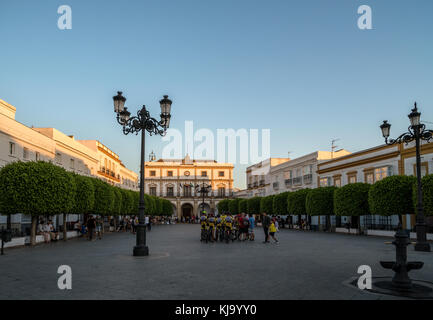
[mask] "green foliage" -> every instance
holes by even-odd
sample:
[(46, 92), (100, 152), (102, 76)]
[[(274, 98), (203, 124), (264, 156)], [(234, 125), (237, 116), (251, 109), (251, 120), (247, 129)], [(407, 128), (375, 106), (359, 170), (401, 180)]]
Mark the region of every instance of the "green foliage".
[[(155, 215), (156, 213), (157, 208), (156, 204), (155, 199), (154, 197), (147, 194), (144, 194), (145, 206), (145, 214), (148, 215)], [(139, 202), (139, 198), (138, 196), (138, 200)]]
[(223, 199), (225, 200), (221, 200), (217, 205), (218, 212), (221, 214), (229, 211), (229, 204), (230, 200), (228, 199)]
[(334, 211), (335, 215), (342, 216), (362, 216), (370, 214), (369, 203), (368, 205), (369, 191), (372, 185), (365, 183), (352, 183), (354, 184), (349, 184), (335, 190), (334, 195)]
[(239, 205), (238, 211), (241, 213), (247, 213), (247, 206), (248, 202), (247, 199), (240, 199), (239, 204)]
[(312, 216), (329, 215), (334, 215), (334, 192), (336, 189), (336, 187), (330, 186), (328, 187), (320, 187), (315, 189), (311, 189), (308, 193), (306, 197), (306, 201), (305, 206), (307, 214)]
[(274, 196), (272, 195), (268, 195), (270, 196), (263, 197), (261, 198), (260, 205), (260, 213), (265, 213), (265, 212), (269, 215), (273, 215), (273, 202)]
[[(423, 202), (424, 214), (427, 216), (433, 216), (433, 174), (431, 174), (423, 177), (421, 181), (422, 185), (423, 197)], [(413, 204), (414, 208), (416, 208), (417, 200), (417, 185), (418, 184), (414, 183), (413, 190)]]
[(230, 214), (235, 215), (239, 213), (239, 203), (241, 199), (237, 198), (238, 199), (231, 199), (229, 202), (228, 207)]
[(40, 162), (14, 162), (6, 165), (0, 171), (0, 212), (3, 214), (10, 214), (21, 213), (35, 216), (42, 215), (51, 215), (71, 212), (75, 203), (76, 184), (72, 175), (62, 168), (47, 162), (38, 161)]
[(166, 199), (162, 199), (163, 203), (162, 208), (163, 208), (162, 215), (165, 216), (169, 216), (173, 215), (173, 206), (170, 201)]
[(71, 174), (74, 178), (76, 186), (76, 190), (75, 201), (72, 213), (79, 214), (86, 214), (92, 211), (95, 201), (95, 188), (93, 183), (90, 177), (83, 176), (76, 174)]
[(92, 210), (92, 213), (100, 215), (106, 215), (110, 214), (113, 210), (112, 209), (114, 201), (114, 191), (112, 186), (105, 182), (101, 180), (96, 178), (91, 178), (94, 185), (95, 191), (95, 201), (94, 206)]
[[(135, 211), (134, 193), (133, 191), (124, 189), (121, 189), (122, 199), (122, 204), (121, 211), (120, 215), (131, 215), (132, 213), (134, 209)], [(138, 207), (138, 202), (136, 206)]]
[(290, 192), (287, 197), (287, 201), (288, 205), (287, 207), (287, 211), (289, 215), (302, 215), (306, 214), (306, 208), (305, 206), (306, 202), (306, 198), (311, 189), (302, 189), (292, 192)]
[(123, 195), (121, 189), (118, 187), (113, 187), (114, 200), (113, 203), (111, 215), (120, 215), (122, 210), (123, 200)]
[(287, 197), (289, 193), (290, 192), (284, 192), (273, 196), (273, 213), (276, 215), (286, 215), (287, 213)]
[(258, 214), (260, 213), (260, 209), (261, 197), (256, 196), (247, 200), (247, 208), (248, 214)]
[(414, 214), (414, 208), (412, 198), (413, 188), (416, 178), (412, 176), (395, 175), (393, 176), (387, 177), (375, 183), (370, 187), (368, 199), (370, 211), (373, 214), (386, 216), (395, 215)]

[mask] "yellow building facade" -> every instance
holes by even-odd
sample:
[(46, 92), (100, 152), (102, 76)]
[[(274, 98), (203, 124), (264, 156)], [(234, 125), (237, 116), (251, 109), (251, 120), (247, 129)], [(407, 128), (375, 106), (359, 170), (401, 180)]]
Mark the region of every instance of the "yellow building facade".
[(171, 201), (173, 208), (173, 212), (178, 218), (198, 216), (200, 211), (203, 200), (201, 194), (196, 192), (195, 188), (190, 186), (206, 184), (211, 185), (212, 191), (204, 197), (204, 211), (217, 213), (217, 203), (221, 200), (232, 196), (233, 190), (233, 164), (227, 163), (219, 163), (214, 160), (192, 160), (188, 155), (183, 159), (162, 159), (155, 161), (145, 162), (145, 192), (149, 194), (165, 198)]

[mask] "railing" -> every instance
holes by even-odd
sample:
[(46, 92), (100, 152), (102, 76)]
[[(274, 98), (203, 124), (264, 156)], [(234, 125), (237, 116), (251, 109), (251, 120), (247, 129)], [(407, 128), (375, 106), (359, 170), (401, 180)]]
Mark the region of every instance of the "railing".
[(253, 187), (257, 187), (258, 185), (257, 181), (256, 183), (255, 181), (253, 184)]
[(252, 184), (250, 182), (248, 185), (248, 189), (251, 189), (252, 188)]
[(304, 184), (311, 184), (313, 179), (312, 176), (312, 174), (306, 174), (308, 175), (304, 175), (303, 178)]
[(302, 184), (302, 177), (297, 177), (293, 178), (293, 185), (298, 185)]
[(260, 182), (260, 186), (264, 186), (265, 184), (265, 180), (260, 180), (259, 184)]
[(293, 179), (285, 179), (285, 183), (286, 187), (287, 187), (291, 186), (293, 181), (291, 180)]

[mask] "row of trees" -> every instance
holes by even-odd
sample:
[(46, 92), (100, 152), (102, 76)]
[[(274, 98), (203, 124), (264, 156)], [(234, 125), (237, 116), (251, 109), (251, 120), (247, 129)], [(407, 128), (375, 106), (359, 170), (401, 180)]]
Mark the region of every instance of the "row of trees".
[[(31, 238), (31, 244), (35, 243), (36, 228), (39, 217), (63, 214), (63, 237), (66, 241), (66, 218), (68, 214), (91, 214), (107, 216), (134, 215), (138, 214), (139, 192), (123, 189), (109, 184), (97, 178), (79, 175), (47, 162), (14, 162), (7, 165), (0, 170), (0, 214), (7, 215), (20, 213), (32, 216)], [(169, 200), (145, 194), (145, 214), (170, 216), (173, 212), (172, 206)]]
[[(321, 187), (314, 189), (303, 189), (292, 192), (288, 192), (262, 197), (255, 197), (248, 199), (228, 199), (221, 201), (218, 205), (219, 212), (228, 212), (235, 214), (242, 212), (256, 214), (266, 213), (272, 215), (291, 215), (300, 217), (301, 215), (320, 216), (326, 216), (326, 224), (330, 227), (330, 216), (349, 216), (359, 223), (359, 216), (374, 214), (387, 216), (398, 215), (400, 219), (402, 215), (415, 213), (417, 197), (416, 188), (416, 178), (412, 176), (405, 176), (398, 175), (388, 177), (371, 185), (366, 183), (355, 183), (346, 185), (342, 187)], [(426, 175), (422, 180), (424, 211), (426, 215), (433, 215), (433, 175)]]

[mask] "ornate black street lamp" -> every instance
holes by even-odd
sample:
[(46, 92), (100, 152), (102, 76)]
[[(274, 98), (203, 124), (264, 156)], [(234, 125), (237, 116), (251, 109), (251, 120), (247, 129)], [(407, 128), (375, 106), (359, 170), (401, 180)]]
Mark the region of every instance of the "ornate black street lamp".
[(133, 250), (133, 256), (146, 256), (149, 254), (149, 250), (146, 244), (146, 234), (144, 222), (145, 217), (144, 216), (145, 205), (144, 198), (144, 178), (145, 172), (144, 168), (145, 154), (145, 136), (146, 130), (151, 135), (159, 135), (164, 136), (169, 125), (171, 116), (171, 108), (172, 102), (166, 94), (160, 102), (161, 112), (160, 116), (161, 120), (159, 121), (151, 117), (145, 106), (145, 105), (137, 112), (137, 116), (130, 117), (130, 113), (124, 105), (126, 100), (126, 98), (122, 96), (122, 92), (119, 91), (117, 95), (113, 97), (114, 105), (114, 110), (117, 114), (117, 120), (119, 124), (123, 126), (123, 133), (126, 135), (133, 133), (138, 134), (141, 130), (141, 151), (140, 174), (140, 189), (139, 212), (139, 224), (137, 228), (136, 245)]
[(426, 225), (423, 207), (421, 175), (420, 140), (428, 141), (432, 139), (433, 131), (425, 129), (425, 125), (420, 123), (420, 117), (421, 113), (418, 111), (416, 101), (414, 107), (411, 111), (413, 111), (408, 115), (411, 124), (408, 129), (408, 132), (401, 134), (397, 139), (389, 139), (391, 125), (386, 121), (380, 126), (386, 144), (391, 145), (397, 143), (408, 143), (415, 140), (416, 146), (416, 165), (417, 187), (417, 206), (416, 225), (417, 241), (415, 245), (415, 251), (430, 251), (430, 246), (427, 240), (426, 235), (427, 225)]

